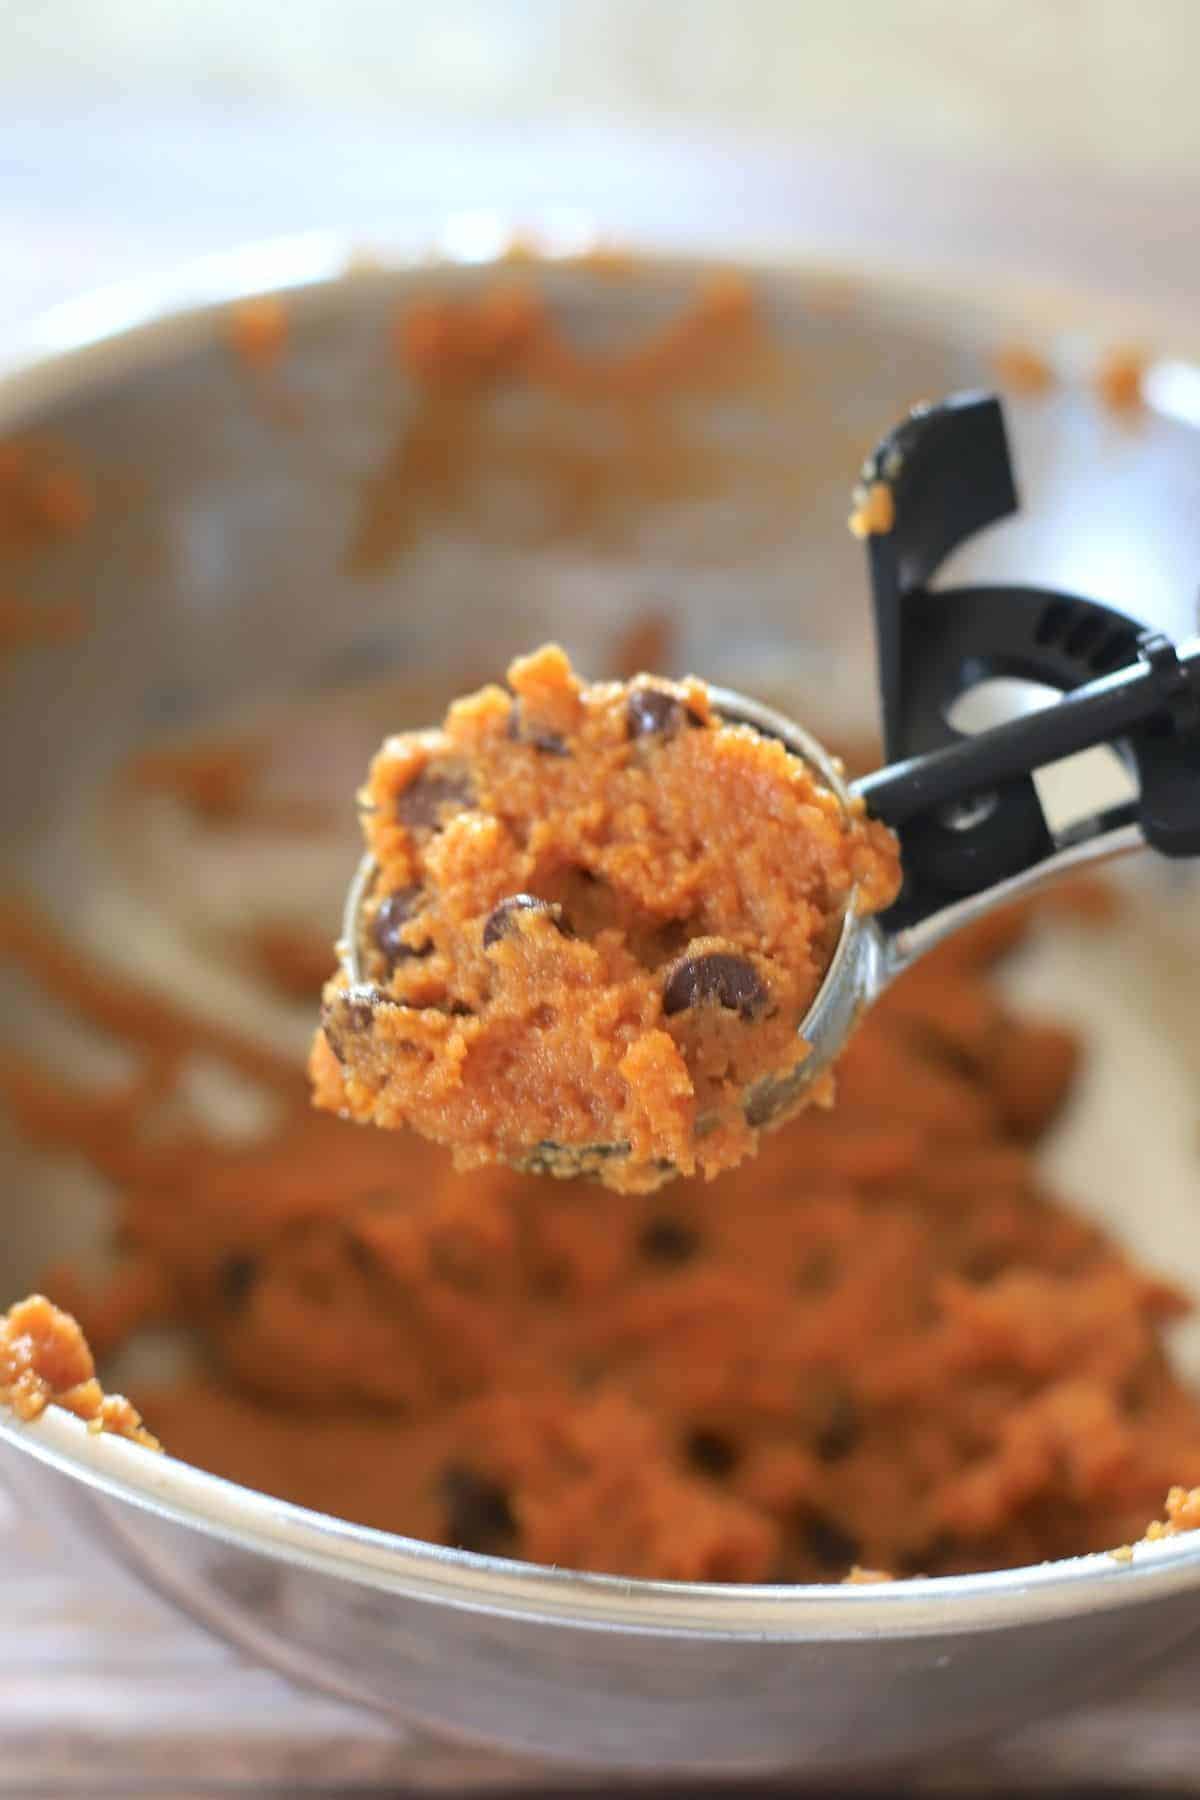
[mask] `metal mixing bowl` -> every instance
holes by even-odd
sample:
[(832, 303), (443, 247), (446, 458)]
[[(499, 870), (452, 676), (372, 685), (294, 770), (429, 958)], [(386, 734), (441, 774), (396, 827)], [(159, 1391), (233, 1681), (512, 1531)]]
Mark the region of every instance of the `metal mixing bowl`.
[[(432, 519), (404, 552), (370, 577), (346, 573), (345, 550), (363, 487), (401, 427), (406, 401), (385, 344), (397, 296), (431, 279), (425, 262), (362, 265), (340, 246), (306, 242), (209, 263), (174, 282), (59, 308), (2, 372), (0, 428), (43, 427), (136, 494), (76, 544), (59, 546), (27, 570), (33, 593), (90, 595), (95, 625), (79, 644), (31, 654), (0, 672), (0, 818), (9, 859), (72, 928), (109, 942), (115, 914), (89, 819), (113, 766), (165, 724), (198, 726), (265, 698), (337, 688), (384, 667), (445, 672), (467, 647), (490, 669), (547, 634), (563, 637), (584, 667), (597, 667), (616, 630), (650, 601), (678, 615), (684, 662), (732, 686), (785, 698), (822, 733), (870, 719), (870, 647), (863, 570), (842, 524), (857, 457), (913, 400), (983, 380), (995, 321), (968, 302), (876, 280), (838, 289), (823, 276), (765, 268), (757, 279), (764, 307), (806, 376), (773, 407), (696, 401), (688, 425), (704, 441), (751, 452), (703, 496), (682, 493), (572, 542), (531, 519), (529, 493), (485, 495), (486, 532), (474, 515)], [(646, 1768), (845, 1770), (915, 1755), (1070, 1703), (1174, 1644), (1200, 1620), (1200, 1537), (1139, 1546), (1132, 1565), (1102, 1555), (1025, 1570), (867, 1588), (694, 1586), (594, 1577), (452, 1551), (317, 1516), (104, 1436), (53, 1409), (31, 1427), (0, 1417), (1, 1469), (25, 1503), (111, 1553), (216, 1631), (298, 1679), (445, 1733), (575, 1761)], [(1015, 408), (1016, 457), (1035, 510), (971, 555), (993, 571), (1077, 585), (1180, 631), (1187, 626), (1200, 545), (1199, 447), (1189, 425), (1154, 415), (1133, 430), (1105, 416), (1082, 391), (1066, 389)], [(0, 1143), (7, 1204), (0, 1286), (15, 1298), (47, 1254), (85, 1235), (62, 1164), (47, 1170), (7, 1139)], [(692, 291), (695, 270), (659, 262), (629, 280), (566, 265), (542, 277), (579, 336), (629, 336)], [(220, 318), (231, 297), (284, 288), (294, 320), (287, 380), (304, 422), (290, 430), (252, 401), (221, 340)], [(27, 990), (4, 989), (5, 1032), (19, 1044), (37, 1043), (45, 1025)], [(470, 263), (487, 234), (456, 233)], [(482, 272), (463, 263), (442, 278), (470, 283)]]

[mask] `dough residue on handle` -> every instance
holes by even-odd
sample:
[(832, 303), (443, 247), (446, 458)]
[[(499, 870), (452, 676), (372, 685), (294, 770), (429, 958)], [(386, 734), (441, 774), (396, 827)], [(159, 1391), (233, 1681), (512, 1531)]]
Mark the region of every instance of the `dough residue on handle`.
[(895, 525), (895, 505), (891, 488), (886, 481), (876, 480), (855, 493), (855, 505), (848, 519), (848, 526), (852, 534), (859, 539), (888, 534)]

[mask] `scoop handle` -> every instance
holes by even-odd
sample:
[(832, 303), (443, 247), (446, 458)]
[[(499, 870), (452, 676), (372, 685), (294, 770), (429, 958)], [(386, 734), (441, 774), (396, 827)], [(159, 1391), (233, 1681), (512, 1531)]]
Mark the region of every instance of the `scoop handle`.
[[(1079, 595), (1024, 585), (930, 587), (943, 558), (978, 531), (1014, 513), (1018, 504), (1003, 411), (991, 394), (964, 394), (916, 411), (881, 443), (861, 471), (864, 484), (887, 488), (889, 505), (872, 509), (892, 525), (867, 537), (878, 646), (878, 665), (887, 767), (857, 785), (871, 810), (899, 830), (906, 886), (885, 924), (893, 934), (1043, 867), (1058, 868), (1064, 847), (1046, 820), (1031, 774), (1047, 763), (1097, 743), (1116, 742), (1135, 767), (1141, 790), (1136, 802), (1074, 828), (1072, 845), (1133, 825), (1153, 848), (1172, 856), (1200, 854), (1200, 642), (1177, 648), (1133, 617)], [(966, 739), (948, 721), (956, 702), (979, 683), (996, 676), (1019, 676), (1057, 689), (1063, 698), (1050, 707)]]
[[(1200, 638), (1176, 649), (1168, 641), (1146, 634), (1139, 662), (1068, 692), (1050, 706), (884, 768), (853, 784), (873, 815), (896, 829), (951, 803), (977, 799), (1015, 776), (1031, 773), (1062, 757), (1151, 728), (1161, 737), (1174, 733), (1182, 753), (1200, 722)], [(1168, 855), (1200, 854), (1200, 794), (1191, 828), (1167, 834), (1161, 847)], [(1154, 842), (1154, 820), (1149, 821), (1148, 841)]]

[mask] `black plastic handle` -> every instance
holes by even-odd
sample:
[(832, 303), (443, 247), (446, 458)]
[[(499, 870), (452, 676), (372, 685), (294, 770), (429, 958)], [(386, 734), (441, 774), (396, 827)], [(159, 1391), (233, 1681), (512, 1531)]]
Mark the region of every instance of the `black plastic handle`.
[[(872, 809), (900, 830), (907, 880), (889, 923), (904, 926), (1043, 861), (1056, 851), (1030, 772), (1089, 744), (1118, 740), (1137, 771), (1140, 799), (1120, 813), (1094, 822), (1096, 831), (1122, 821), (1139, 823), (1148, 842), (1169, 856), (1200, 855), (1200, 646), (1178, 655), (1172, 643), (1128, 616), (1081, 596), (1021, 585), (932, 589), (927, 585), (948, 553), (982, 528), (1010, 515), (1018, 505), (1002, 410), (995, 396), (968, 393), (916, 411), (880, 445), (863, 470), (864, 481), (889, 488), (893, 526), (868, 538), (887, 767), (856, 785)], [(947, 722), (957, 699), (980, 682), (998, 675), (1018, 676), (1060, 689), (1061, 703), (968, 739)]]
[(974, 795), (1084, 749), (1125, 736), (1139, 726), (1155, 723), (1169, 730), (1177, 709), (1175, 670), (1183, 678), (1189, 698), (1200, 673), (1200, 644), (1177, 653), (1169, 685), (1164, 684), (1160, 667), (1148, 657), (1131, 666), (1066, 693), (1055, 705), (888, 767), (858, 781), (855, 786), (874, 815), (895, 828), (952, 801)]

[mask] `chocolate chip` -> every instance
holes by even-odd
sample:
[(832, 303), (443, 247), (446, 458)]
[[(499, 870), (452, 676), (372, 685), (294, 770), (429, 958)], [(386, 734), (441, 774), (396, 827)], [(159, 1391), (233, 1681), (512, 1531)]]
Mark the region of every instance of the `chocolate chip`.
[(800, 1523), (800, 1532), (805, 1548), (823, 1570), (848, 1572), (849, 1568), (860, 1560), (861, 1546), (858, 1540), (835, 1521), (824, 1514), (814, 1510), (804, 1513)]
[(639, 1237), (639, 1249), (649, 1260), (676, 1266), (688, 1261), (697, 1251), (700, 1241), (699, 1233), (692, 1227), (679, 1220), (667, 1217), (661, 1217), (647, 1222)]
[(839, 1258), (830, 1245), (816, 1245), (806, 1254), (797, 1270), (795, 1284), (798, 1292), (813, 1295), (825, 1294), (830, 1292), (838, 1280), (841, 1270)]
[(743, 1020), (750, 1021), (762, 1014), (768, 999), (767, 991), (753, 965), (745, 958), (728, 952), (712, 951), (697, 955), (684, 955), (668, 972), (663, 990), (664, 1012), (671, 1015), (701, 1004), (715, 1002), (727, 1009), (736, 1011)]
[(673, 737), (685, 724), (700, 726), (703, 721), (675, 695), (667, 690), (644, 684), (631, 687), (626, 708), (627, 729), (630, 739), (656, 734), (665, 738)]
[(411, 830), (440, 830), (444, 822), (444, 814), (449, 811), (456, 812), (473, 805), (475, 797), (473, 784), (467, 771), (428, 764), (399, 795), (396, 802), (396, 818)]
[(961, 1274), (965, 1280), (975, 1285), (984, 1285), (998, 1277), (1012, 1262), (1011, 1252), (1001, 1245), (979, 1244), (964, 1256), (961, 1265)]
[(953, 1534), (947, 1531), (940, 1531), (920, 1545), (896, 1555), (894, 1559), (895, 1573), (911, 1577), (936, 1573), (949, 1557), (955, 1554), (959, 1545)]
[(508, 1495), (500, 1485), (461, 1465), (450, 1465), (443, 1470), (440, 1481), (441, 1496), (445, 1507), (448, 1540), (457, 1547), (481, 1553), (498, 1553), (510, 1546), (517, 1529)]
[(529, 745), (542, 753), (557, 756), (567, 756), (569, 752), (565, 737), (558, 733), (526, 724), (521, 703), (515, 700), (510, 708), (506, 729), (506, 734), (510, 740)]
[(417, 885), (397, 890), (387, 895), (379, 902), (372, 925), (372, 935), (377, 946), (391, 967), (404, 960), (426, 957), (432, 953), (433, 946), (430, 942), (416, 948), (404, 941), (401, 935), (402, 929), (419, 909), (425, 892)]
[(324, 1002), (321, 1014), (322, 1029), (333, 1053), (340, 1063), (346, 1062), (346, 1038), (368, 1033), (374, 1020), (376, 1006), (385, 1000), (379, 989), (358, 988), (339, 991), (332, 999)]
[(366, 1274), (374, 1272), (378, 1266), (375, 1255), (366, 1242), (352, 1230), (347, 1228), (342, 1233), (344, 1249), (348, 1260), (353, 1267), (361, 1273)]
[(564, 937), (571, 935), (570, 927), (565, 920), (561, 906), (524, 893), (516, 893), (501, 900), (488, 916), (483, 929), (482, 943), (485, 950), (504, 938), (511, 935), (515, 929), (517, 915), (526, 912), (544, 915)]
[(709, 1429), (697, 1428), (688, 1435), (685, 1445), (685, 1453), (690, 1464), (701, 1473), (716, 1478), (728, 1476), (735, 1468), (739, 1459), (737, 1447), (723, 1434)]
[(862, 1429), (860, 1416), (852, 1398), (848, 1394), (842, 1393), (835, 1396), (831, 1403), (825, 1420), (814, 1441), (814, 1447), (819, 1458), (826, 1463), (837, 1463), (853, 1453), (861, 1439)]
[(217, 1267), (216, 1284), (222, 1304), (231, 1312), (239, 1310), (247, 1299), (258, 1280), (261, 1270), (259, 1259), (251, 1253), (238, 1251), (226, 1255)]

